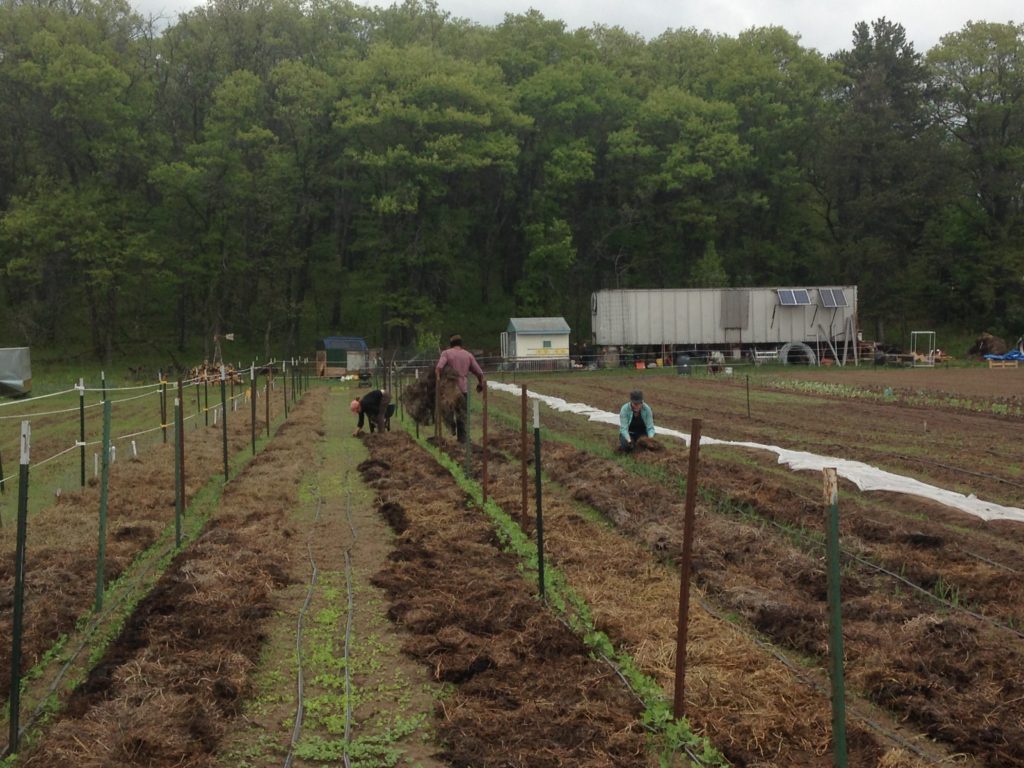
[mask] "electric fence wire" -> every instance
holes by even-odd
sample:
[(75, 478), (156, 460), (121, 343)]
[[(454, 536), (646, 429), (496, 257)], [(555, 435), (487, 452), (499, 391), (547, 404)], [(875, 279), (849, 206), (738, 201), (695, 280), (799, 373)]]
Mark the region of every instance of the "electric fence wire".
[(22, 398), (4, 403), (0, 403), (0, 408), (11, 407), (17, 405), (23, 405), (26, 403), (67, 394), (78, 391), (78, 387), (73, 387), (73, 388), (43, 395), (40, 395), (28, 398)]
[(319, 522), (323, 499), (316, 487), (317, 497), (317, 504), (312, 525), (307, 536), (306, 547), (311, 569), (311, 577), (304, 603), (298, 614), (296, 632), (296, 663), (297, 667), (296, 680), (297, 699), (295, 720), (288, 751), (283, 766), (287, 768), (291, 768), (295, 757), (295, 750), (302, 732), (304, 713), (304, 680), (302, 647), (304, 619), (309, 608), (318, 579), (319, 570), (312, 552), (311, 541)]
[[(77, 441), (71, 446), (47, 458), (31, 463), (32, 468), (38, 468), (61, 457), (77, 448), (86, 447), (92, 447), (102, 444), (102, 438), (97, 440), (81, 442)], [(173, 428), (174, 424), (170, 423), (135, 432), (111, 437), (109, 442), (113, 443), (138, 437), (158, 431), (162, 429)], [(111, 401), (112, 404), (120, 403), (147, 397), (152, 393), (145, 394)], [(34, 417), (56, 413), (79, 412), (78, 407), (62, 411), (56, 411), (45, 414), (30, 414), (28, 420)], [(6, 483), (11, 482), (18, 478), (19, 473), (15, 472), (8, 476), (0, 477), (0, 482)], [(183, 421), (199, 418), (196, 414), (183, 417)], [(100, 402), (85, 407), (90, 409), (104, 404)], [(220, 408), (220, 403), (217, 406), (206, 410), (216, 410)], [(23, 417), (6, 417), (0, 416), (0, 419), (11, 418), (25, 418)], [(79, 390), (75, 389), (67, 392)], [(244, 394), (235, 398), (244, 396)]]

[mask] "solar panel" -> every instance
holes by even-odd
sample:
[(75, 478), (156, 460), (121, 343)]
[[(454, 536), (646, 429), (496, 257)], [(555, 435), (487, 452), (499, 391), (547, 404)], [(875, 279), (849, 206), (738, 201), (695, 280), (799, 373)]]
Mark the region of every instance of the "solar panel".
[(848, 306), (843, 289), (834, 289), (822, 288), (818, 290), (821, 305), (826, 308), (835, 308)]
[(810, 305), (811, 302), (809, 292), (805, 289), (793, 289), (794, 303), (797, 305)]
[(796, 301), (794, 297), (794, 291), (790, 289), (778, 289), (777, 292), (780, 305), (785, 306), (796, 306)]

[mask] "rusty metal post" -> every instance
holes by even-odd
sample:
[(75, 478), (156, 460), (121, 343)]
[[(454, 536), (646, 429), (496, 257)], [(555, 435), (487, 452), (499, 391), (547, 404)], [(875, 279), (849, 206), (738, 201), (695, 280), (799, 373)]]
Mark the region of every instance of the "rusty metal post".
[(488, 497), (488, 389), (485, 383), (482, 395), (482, 500), (485, 505)]
[(435, 370), (435, 404), (434, 402), (435, 441), (439, 441), (441, 436), (440, 407), (440, 396), (441, 376), (440, 371)]
[(689, 590), (696, 495), (700, 440), (702, 424), (701, 419), (692, 419), (684, 520), (683, 543), (681, 557), (681, 571), (675, 673), (675, 686), (673, 706), (674, 718), (681, 718), (684, 713), (684, 701), (688, 623)]

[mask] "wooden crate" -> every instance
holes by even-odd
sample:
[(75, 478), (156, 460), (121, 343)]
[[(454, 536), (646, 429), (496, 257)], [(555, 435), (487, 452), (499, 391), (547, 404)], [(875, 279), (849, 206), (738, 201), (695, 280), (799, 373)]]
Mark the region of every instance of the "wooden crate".
[(1001, 368), (1018, 368), (1019, 361), (1015, 360), (998, 360), (988, 359), (988, 366), (990, 369)]

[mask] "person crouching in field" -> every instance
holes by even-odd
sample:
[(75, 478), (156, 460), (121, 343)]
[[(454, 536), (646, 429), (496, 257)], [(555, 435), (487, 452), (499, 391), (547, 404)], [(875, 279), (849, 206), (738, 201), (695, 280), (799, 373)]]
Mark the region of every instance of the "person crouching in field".
[(646, 438), (653, 438), (655, 434), (652, 409), (644, 402), (643, 393), (639, 390), (635, 390), (630, 393), (630, 399), (622, 407), (619, 414), (620, 422), (619, 436), (621, 449), (625, 452), (630, 452)]
[(350, 410), (358, 415), (358, 425), (352, 436), (360, 436), (364, 424), (364, 416), (368, 421), (371, 434), (375, 429), (381, 432), (385, 431), (390, 413), (390, 393), (385, 390), (373, 390), (358, 400), (353, 400), (350, 405)]

